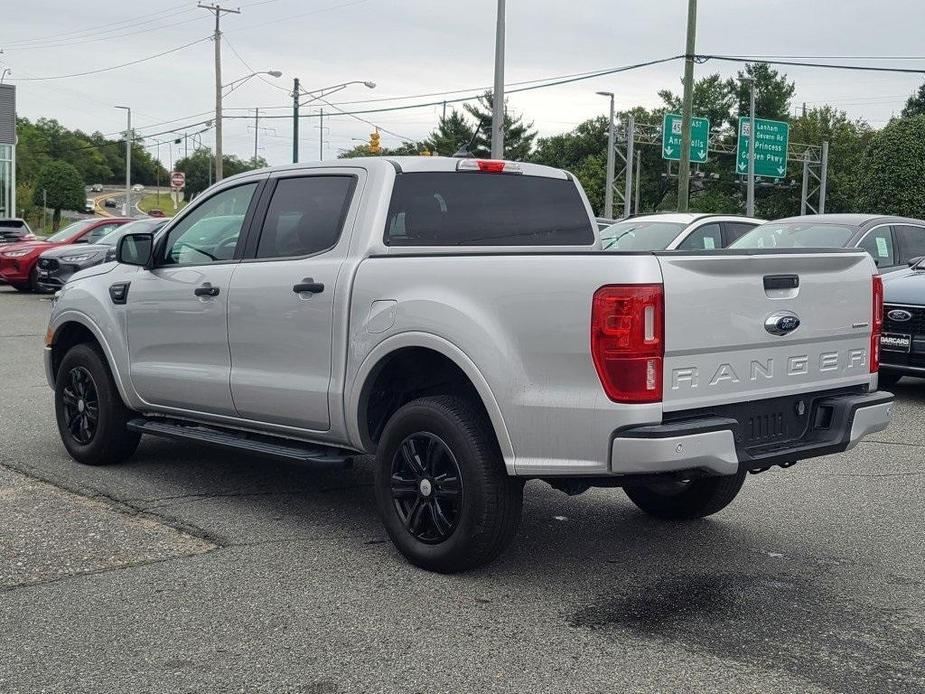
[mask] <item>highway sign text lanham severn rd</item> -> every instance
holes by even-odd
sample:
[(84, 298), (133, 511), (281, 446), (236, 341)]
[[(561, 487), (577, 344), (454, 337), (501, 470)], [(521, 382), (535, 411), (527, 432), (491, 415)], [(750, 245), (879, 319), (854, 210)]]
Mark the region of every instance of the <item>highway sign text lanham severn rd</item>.
[[(663, 159), (680, 162), (682, 134), (682, 116), (677, 114), (665, 114), (663, 122), (662, 136), (662, 155)], [(710, 127), (708, 119), (694, 116), (691, 120), (691, 146), (689, 162), (694, 163), (707, 163)]]
[[(785, 122), (755, 118), (755, 126), (757, 135), (756, 142), (754, 171), (756, 176), (779, 178), (786, 176), (787, 166), (787, 156), (789, 141), (789, 124)], [(749, 143), (750, 136), (749, 129), (749, 118), (742, 116), (739, 120), (739, 132), (736, 157), (736, 174), (747, 175), (748, 171)]]

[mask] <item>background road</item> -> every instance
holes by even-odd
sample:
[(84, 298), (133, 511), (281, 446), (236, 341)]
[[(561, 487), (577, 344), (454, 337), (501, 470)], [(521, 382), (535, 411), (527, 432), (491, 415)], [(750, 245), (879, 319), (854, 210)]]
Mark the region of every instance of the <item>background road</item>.
[(522, 528), (509, 554), (484, 570), (456, 576), (429, 575), (406, 564), (388, 542), (374, 511), (370, 465), (362, 460), (346, 472), (326, 472), (165, 441), (146, 439), (130, 462), (112, 468), (81, 467), (67, 458), (54, 428), (52, 398), (41, 369), (41, 345), (49, 309), (47, 299), (0, 288), (0, 621), (0, 692), (504, 692), (922, 692), (925, 688), (925, 380), (901, 383), (895, 426), (848, 453), (750, 477), (733, 506), (711, 519), (675, 526), (639, 514), (619, 490), (596, 490), (571, 499), (537, 481), (527, 484)]

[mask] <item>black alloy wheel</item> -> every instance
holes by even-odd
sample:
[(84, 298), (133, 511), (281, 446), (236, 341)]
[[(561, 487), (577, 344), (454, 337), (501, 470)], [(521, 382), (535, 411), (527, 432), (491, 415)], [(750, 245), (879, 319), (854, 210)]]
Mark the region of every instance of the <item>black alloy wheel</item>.
[(89, 370), (82, 366), (75, 366), (67, 373), (67, 379), (62, 392), (62, 401), (66, 426), (74, 440), (81, 445), (87, 445), (92, 441), (97, 431), (99, 420), (99, 400), (96, 384)]
[(391, 466), (391, 493), (396, 512), (405, 528), (416, 540), (428, 544), (437, 544), (446, 541), (456, 529), (459, 521), (463, 498), (462, 478), (459, 466), (451, 450), (441, 438), (429, 432), (417, 432), (406, 437), (395, 452)]

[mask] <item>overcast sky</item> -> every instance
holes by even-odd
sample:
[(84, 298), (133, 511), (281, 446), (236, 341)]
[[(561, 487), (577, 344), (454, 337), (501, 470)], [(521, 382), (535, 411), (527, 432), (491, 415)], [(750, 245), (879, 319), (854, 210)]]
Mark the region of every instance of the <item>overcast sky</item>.
[[(253, 79), (225, 99), (226, 114), (250, 117), (225, 121), (225, 151), (247, 158), (254, 153), (253, 108), (267, 115), (286, 115), (293, 76), (308, 90), (352, 80), (372, 80), (379, 86), (373, 90), (353, 85), (330, 99), (346, 110), (435, 101), (436, 97), (343, 106), (347, 102), (481, 87), (492, 84), (496, 0), (240, 0), (241, 15), (224, 15), (224, 83), (257, 70), (281, 70), (283, 78)], [(214, 105), (213, 47), (209, 40), (133, 66), (89, 76), (47, 81), (23, 80), (88, 71), (146, 58), (211, 34), (213, 15), (187, 1), (141, 2), (137, 0), (30, 0), (28, 7), (6, 12), (0, 28), (0, 62), (14, 71), (20, 116), (56, 118), (68, 127), (110, 133), (124, 128), (124, 113), (112, 107), (120, 103), (133, 107), (136, 128), (143, 135), (204, 120)], [(917, 0), (699, 0), (697, 53), (834, 56), (922, 56), (925, 2)], [(609, 68), (683, 53), (687, 1), (681, 0), (508, 0), (506, 82), (511, 83)], [(509, 106), (532, 120), (542, 136), (562, 132), (606, 110), (606, 100), (594, 94), (598, 89), (616, 92), (618, 107), (658, 105), (658, 89), (679, 89), (683, 63), (673, 63), (510, 96)], [(830, 103), (880, 128), (896, 112), (925, 76), (783, 68), (798, 85), (794, 105)], [(362, 116), (401, 136), (420, 140), (433, 128), (441, 110), (440, 106)], [(259, 153), (273, 165), (288, 162), (291, 150), (291, 121), (260, 119)], [(345, 116), (325, 118), (326, 157), (366, 139), (372, 127)], [(319, 158), (318, 119), (302, 120), (302, 160)], [(696, 75), (735, 74), (737, 65), (709, 62), (696, 68)], [(923, 61), (867, 61), (872, 64), (925, 69)], [(383, 145), (396, 145), (401, 139), (383, 133)], [(165, 144), (160, 157), (169, 166), (171, 153)], [(207, 144), (214, 140), (211, 131), (202, 136)]]

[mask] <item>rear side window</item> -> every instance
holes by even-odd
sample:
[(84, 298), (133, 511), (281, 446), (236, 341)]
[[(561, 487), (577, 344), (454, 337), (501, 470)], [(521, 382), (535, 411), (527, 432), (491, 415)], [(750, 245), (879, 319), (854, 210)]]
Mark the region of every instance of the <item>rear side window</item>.
[(906, 263), (914, 258), (925, 257), (925, 228), (908, 225), (900, 225), (895, 227), (902, 253), (901, 262)]
[(596, 239), (592, 223), (577, 186), (570, 180), (520, 175), (475, 173), (429, 172), (401, 174), (396, 177), (385, 233), (385, 244), (395, 246), (539, 246), (592, 245)]
[(694, 231), (683, 241), (677, 246), (681, 250), (706, 250), (722, 248), (723, 245), (720, 226), (717, 222), (700, 226)]
[(756, 224), (740, 222), (724, 222), (727, 236), (726, 244), (728, 245), (736, 241), (750, 231), (755, 228)]
[(356, 179), (351, 176), (311, 176), (280, 179), (276, 186), (263, 223), (256, 256), (263, 259), (307, 256), (332, 248), (338, 241), (351, 198), (352, 190)]
[(895, 265), (895, 250), (890, 226), (883, 226), (872, 231), (866, 235), (858, 245), (863, 249), (870, 253), (878, 267), (886, 267)]

